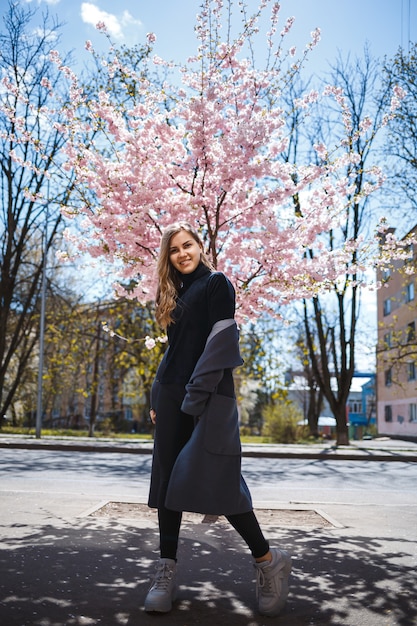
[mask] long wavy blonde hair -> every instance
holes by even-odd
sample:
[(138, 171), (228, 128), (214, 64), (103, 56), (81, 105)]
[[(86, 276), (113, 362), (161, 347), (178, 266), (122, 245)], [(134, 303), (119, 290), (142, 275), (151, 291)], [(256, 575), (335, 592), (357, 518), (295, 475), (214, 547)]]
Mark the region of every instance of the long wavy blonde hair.
[(203, 248), (203, 243), (196, 230), (188, 222), (177, 222), (170, 225), (165, 228), (162, 235), (157, 266), (158, 280), (158, 286), (156, 298), (156, 319), (159, 325), (164, 329), (170, 324), (174, 322), (172, 315), (175, 308), (178, 294), (181, 284), (181, 275), (173, 266), (170, 260), (170, 244), (172, 237), (182, 231), (188, 232), (199, 245), (201, 249), (201, 262), (206, 265), (210, 270), (214, 269), (211, 263), (205, 254)]

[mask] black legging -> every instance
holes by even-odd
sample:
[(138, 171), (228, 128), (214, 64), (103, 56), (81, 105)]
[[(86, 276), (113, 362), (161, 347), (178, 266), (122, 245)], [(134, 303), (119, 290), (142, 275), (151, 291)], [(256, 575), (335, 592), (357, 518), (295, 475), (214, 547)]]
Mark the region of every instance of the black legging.
[[(269, 545), (263, 534), (256, 517), (253, 511), (227, 516), (227, 519), (241, 536), (247, 544), (254, 558), (259, 558), (266, 554), (269, 549)], [(168, 509), (165, 507), (158, 509), (158, 515), (160, 538), (160, 554), (161, 558), (165, 558), (176, 559), (177, 553), (179, 534), (182, 517), (182, 513)]]

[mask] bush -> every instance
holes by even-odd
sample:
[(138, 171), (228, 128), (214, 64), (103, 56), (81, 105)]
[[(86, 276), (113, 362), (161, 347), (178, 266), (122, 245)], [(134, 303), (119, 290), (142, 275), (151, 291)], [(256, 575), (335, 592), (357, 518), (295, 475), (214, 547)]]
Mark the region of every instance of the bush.
[(298, 423), (303, 420), (303, 415), (296, 405), (292, 402), (280, 400), (271, 405), (265, 407), (263, 413), (264, 423), (263, 430), (263, 434), (269, 437), (273, 443), (294, 443), (303, 437), (304, 427)]

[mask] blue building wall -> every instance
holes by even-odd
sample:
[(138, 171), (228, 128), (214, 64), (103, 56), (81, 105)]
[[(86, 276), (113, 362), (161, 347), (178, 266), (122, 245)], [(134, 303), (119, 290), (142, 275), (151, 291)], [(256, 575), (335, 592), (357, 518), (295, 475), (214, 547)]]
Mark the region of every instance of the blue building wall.
[(348, 417), (348, 421), (353, 432), (352, 432), (351, 436), (355, 437), (358, 436), (360, 437), (366, 429), (369, 424), (376, 425), (376, 413), (375, 390), (375, 375), (366, 375), (370, 379), (362, 385), (360, 395), (362, 407), (361, 412), (349, 412)]

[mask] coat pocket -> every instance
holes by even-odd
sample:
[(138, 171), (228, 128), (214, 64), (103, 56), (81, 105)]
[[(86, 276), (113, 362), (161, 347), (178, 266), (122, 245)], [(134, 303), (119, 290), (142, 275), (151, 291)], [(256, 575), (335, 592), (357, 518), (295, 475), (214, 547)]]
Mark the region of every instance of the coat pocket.
[(235, 398), (213, 393), (200, 419), (204, 426), (204, 435), (203, 444), (205, 449), (212, 454), (223, 455), (241, 455), (241, 449), (237, 407)]

